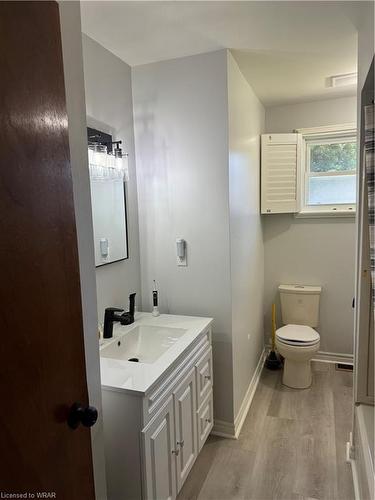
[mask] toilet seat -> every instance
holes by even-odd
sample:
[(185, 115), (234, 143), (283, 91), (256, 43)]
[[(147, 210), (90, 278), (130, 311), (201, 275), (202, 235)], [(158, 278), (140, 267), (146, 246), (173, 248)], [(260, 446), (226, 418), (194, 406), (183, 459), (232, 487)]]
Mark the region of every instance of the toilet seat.
[(320, 336), (318, 332), (309, 326), (289, 324), (282, 327), (276, 330), (276, 337), (278, 341), (286, 345), (298, 346), (303, 347), (314, 346), (320, 342)]

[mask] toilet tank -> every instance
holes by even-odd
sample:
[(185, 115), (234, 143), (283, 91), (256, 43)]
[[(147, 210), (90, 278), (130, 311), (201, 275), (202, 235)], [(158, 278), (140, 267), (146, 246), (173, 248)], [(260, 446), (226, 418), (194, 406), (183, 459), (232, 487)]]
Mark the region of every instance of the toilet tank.
[(281, 311), (283, 324), (299, 324), (317, 328), (319, 321), (319, 304), (321, 291), (321, 287), (317, 286), (293, 285), (279, 285), (279, 289), (281, 304)]

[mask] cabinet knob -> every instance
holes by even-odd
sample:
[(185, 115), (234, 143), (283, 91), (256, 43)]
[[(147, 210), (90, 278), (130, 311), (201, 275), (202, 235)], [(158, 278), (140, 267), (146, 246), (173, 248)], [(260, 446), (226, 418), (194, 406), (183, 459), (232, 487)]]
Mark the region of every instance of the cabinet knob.
[(208, 423), (211, 423), (211, 419), (207, 418), (204, 420)]
[(203, 377), (207, 380), (211, 380), (211, 376), (210, 375), (206, 375)]
[(180, 440), (182, 441), (177, 442), (177, 445), (181, 447), (181, 449), (184, 445), (184, 440)]
[(172, 454), (174, 454), (176, 456), (180, 455), (179, 454), (179, 449), (175, 449), (177, 450), (172, 450)]

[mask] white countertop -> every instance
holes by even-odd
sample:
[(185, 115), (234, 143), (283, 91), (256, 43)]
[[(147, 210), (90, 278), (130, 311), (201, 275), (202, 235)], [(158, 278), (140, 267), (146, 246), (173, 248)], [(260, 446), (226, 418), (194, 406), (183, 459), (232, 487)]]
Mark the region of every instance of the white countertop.
[(153, 385), (176, 360), (212, 322), (212, 318), (173, 315), (162, 314), (158, 317), (154, 317), (151, 313), (136, 313), (134, 323), (127, 326), (123, 326), (115, 322), (113, 329), (113, 338), (104, 340), (101, 344), (100, 349), (112, 342), (115, 342), (118, 337), (131, 330), (138, 325), (145, 325), (163, 327), (187, 329), (186, 333), (169, 349), (163, 354), (152, 364), (144, 363), (137, 363), (126, 361), (100, 357), (101, 377), (102, 389), (119, 390), (136, 395), (144, 395)]

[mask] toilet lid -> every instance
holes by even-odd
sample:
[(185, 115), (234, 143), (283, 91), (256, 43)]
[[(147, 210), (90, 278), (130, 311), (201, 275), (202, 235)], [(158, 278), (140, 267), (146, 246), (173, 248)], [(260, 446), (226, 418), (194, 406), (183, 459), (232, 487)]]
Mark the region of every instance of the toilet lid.
[(308, 326), (302, 325), (291, 325), (286, 325), (276, 330), (276, 336), (281, 342), (288, 343), (292, 345), (302, 345), (306, 346), (315, 344), (321, 339), (317, 331), (312, 328)]

